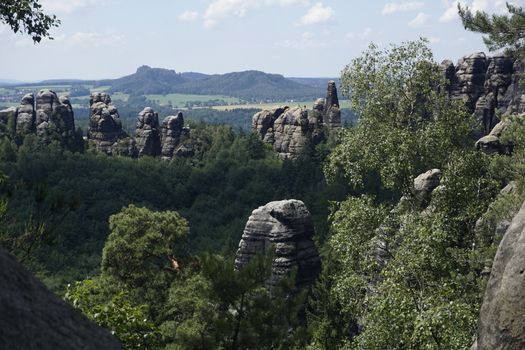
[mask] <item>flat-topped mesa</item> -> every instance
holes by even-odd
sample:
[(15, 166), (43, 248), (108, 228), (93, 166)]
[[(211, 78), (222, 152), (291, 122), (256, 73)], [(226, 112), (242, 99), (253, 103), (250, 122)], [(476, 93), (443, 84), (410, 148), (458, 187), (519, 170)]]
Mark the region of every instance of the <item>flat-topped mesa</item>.
[(271, 248), (273, 252), (272, 273), (269, 281), (269, 287), (275, 286), (280, 280), (296, 268), (296, 287), (299, 289), (307, 287), (313, 284), (320, 270), (320, 260), (317, 249), (313, 242), (314, 228), (310, 213), (302, 201), (291, 199), (271, 202), (254, 210), (249, 218), (244, 230), (236, 255), (235, 264), (235, 269), (241, 269), (258, 253), (267, 254)]
[(91, 93), (90, 100), (90, 119), (87, 136), (89, 144), (99, 151), (109, 155), (116, 154), (114, 155), (136, 156), (135, 141), (129, 137), (123, 129), (117, 108), (111, 104), (111, 99), (109, 94), (103, 92)]
[[(329, 129), (338, 128), (342, 126), (341, 121), (341, 112), (338, 98), (336, 85), (335, 81), (328, 81), (327, 94), (324, 105), (324, 115), (323, 122)], [(315, 104), (314, 107), (315, 110)]]
[[(44, 89), (37, 94), (35, 103), (36, 117), (35, 123), (37, 135), (41, 141), (47, 144), (53, 141), (58, 141), (65, 146), (69, 146), (75, 144), (75, 129), (73, 109), (67, 96), (62, 96), (58, 97), (55, 91)], [(32, 102), (30, 96), (26, 96), (29, 97), (24, 102), (30, 112), (28, 104)]]
[(522, 97), (525, 91), (524, 85), (519, 82), (519, 77), (524, 70), (520, 60), (514, 60), (510, 57), (503, 55), (488, 57), (482, 52), (466, 56), (460, 59), (455, 67), (451, 61), (444, 61), (442, 65), (444, 74), (449, 83), (448, 91), (451, 98), (463, 100), (468, 110), (472, 113), (479, 125), (479, 136), (488, 134), (499, 121), (496, 112), (503, 113), (507, 112), (520, 113), (525, 111), (525, 101)]
[(144, 156), (150, 156), (155, 157), (161, 155), (161, 139), (158, 115), (151, 107), (147, 107), (139, 113), (137, 120), (135, 139), (139, 157)]
[(178, 150), (180, 152), (179, 146), (183, 137), (189, 136), (189, 128), (184, 128), (184, 120), (182, 112), (178, 112), (177, 116), (169, 116), (164, 119), (162, 123), (161, 130), (161, 158), (164, 160), (168, 160), (172, 159), (174, 155), (176, 155)]

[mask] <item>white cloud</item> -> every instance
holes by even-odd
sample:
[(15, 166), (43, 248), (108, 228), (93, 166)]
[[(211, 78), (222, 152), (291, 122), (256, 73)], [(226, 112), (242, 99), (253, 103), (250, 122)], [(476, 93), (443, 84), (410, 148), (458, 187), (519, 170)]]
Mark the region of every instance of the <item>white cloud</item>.
[(214, 0), (206, 9), (203, 15), (204, 23), (205, 27), (211, 27), (217, 24), (221, 20), (231, 17), (244, 17), (248, 11), (262, 7), (277, 6), (285, 7), (288, 6), (303, 5), (301, 6), (309, 5), (309, 0)]
[[(444, 13), (440, 16), (439, 21), (442, 22), (449, 22), (454, 20), (459, 19), (458, 10), (458, 4), (461, 4), (461, 6), (468, 6), (473, 12), (480, 11), (484, 11), (490, 13), (502, 13), (506, 12), (506, 0), (473, 0), (469, 1), (463, 0), (457, 0), (453, 1), (446, 1), (445, 5), (447, 8)], [(523, 0), (510, 1), (510, 2), (521, 6), (525, 5), (525, 1)]]
[(440, 42), (441, 40), (441, 38), (437, 37), (429, 37), (428, 39), (430, 43), (431, 44), (435, 44)]
[(193, 21), (198, 19), (199, 17), (199, 13), (195, 11), (189, 11), (189, 10), (182, 13), (177, 17), (179, 20), (186, 21)]
[(328, 6), (325, 7), (320, 1), (310, 8), (306, 14), (301, 18), (300, 23), (303, 25), (309, 25), (325, 23), (333, 19), (335, 14), (332, 8)]
[(419, 27), (425, 24), (428, 19), (429, 19), (429, 15), (426, 14), (422, 12), (419, 12), (416, 17), (409, 22), (408, 23), (409, 26), (414, 28)]
[(286, 40), (277, 44), (278, 47), (286, 48), (299, 49), (313, 49), (325, 47), (329, 46), (328, 42), (325, 41), (318, 38), (317, 35), (311, 32), (307, 31), (308, 32), (304, 32), (299, 40)]
[(107, 33), (91, 32), (77, 32), (69, 36), (64, 37), (61, 41), (63, 41), (67, 44), (74, 46), (91, 46), (95, 47), (110, 46), (120, 43), (125, 39), (125, 35), (114, 33), (105, 32)]
[(45, 11), (55, 14), (70, 14), (85, 7), (98, 5), (105, 0), (42, 0), (41, 3)]
[(362, 32), (357, 33), (349, 32), (345, 34), (345, 38), (349, 40), (358, 39), (364, 41), (368, 39), (371, 35), (372, 33), (372, 29), (369, 27), (365, 27)]
[(396, 13), (401, 12), (406, 12), (418, 10), (424, 6), (424, 2), (416, 1), (407, 1), (409, 2), (404, 2), (396, 3), (394, 2), (385, 4), (383, 8), (382, 13), (384, 15)]

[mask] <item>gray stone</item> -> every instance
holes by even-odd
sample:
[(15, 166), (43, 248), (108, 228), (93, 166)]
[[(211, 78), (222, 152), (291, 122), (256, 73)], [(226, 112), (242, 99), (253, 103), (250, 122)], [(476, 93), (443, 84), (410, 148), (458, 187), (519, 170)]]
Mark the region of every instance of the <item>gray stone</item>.
[(139, 157), (144, 156), (150, 156), (155, 157), (161, 154), (161, 143), (159, 125), (158, 115), (151, 107), (147, 107), (142, 111), (140, 112), (137, 119), (136, 128), (135, 139)]
[(23, 98), (18, 108), (18, 112), (16, 122), (16, 133), (19, 138), (23, 139), (27, 135), (35, 132), (36, 115), (35, 108), (35, 99), (33, 94), (26, 94)]
[(326, 126), (331, 129), (335, 128), (339, 128), (342, 126), (341, 121), (341, 114), (336, 85), (335, 81), (328, 81), (327, 94), (325, 101), (323, 121)]
[(258, 253), (267, 254), (272, 248), (274, 255), (272, 266), (272, 275), (269, 282), (269, 287), (274, 286), (293, 269), (297, 267), (296, 288), (304, 288), (313, 284), (320, 270), (320, 261), (317, 249), (313, 242), (314, 228), (310, 213), (302, 201), (296, 200), (283, 200), (269, 203), (253, 211), (245, 227), (236, 255), (235, 268), (240, 269), (247, 264), (252, 257)]
[[(120, 151), (124, 151), (123, 153), (128, 153), (132, 156), (136, 156), (136, 149), (133, 149), (134, 141), (129, 140), (126, 143), (126, 152), (122, 147), (120, 141), (129, 137), (123, 130), (121, 121), (116, 107), (111, 104), (111, 99), (109, 94), (103, 92), (91, 93), (90, 102), (90, 119), (87, 136), (90, 145), (98, 151), (111, 155), (114, 153), (118, 155)], [(115, 145), (115, 153), (113, 148)], [(127, 148), (129, 145), (130, 149)]]
[[(178, 112), (177, 116), (169, 116), (164, 119), (162, 123), (161, 132), (161, 153), (162, 159), (167, 160), (172, 159), (174, 155), (176, 150), (179, 145), (183, 134), (184, 120), (182, 112)], [(179, 150), (179, 153), (182, 153), (182, 151)], [(186, 154), (188, 152), (184, 152)]]
[(106, 330), (99, 327), (85, 318), (79, 311), (74, 309), (50, 291), (11, 256), (0, 248), (0, 312), (0, 349), (34, 349), (42, 350), (91, 349), (95, 350), (104, 349), (123, 349), (117, 340)]
[(433, 190), (437, 188), (440, 184), (440, 179), (442, 174), (441, 170), (437, 169), (433, 169), (421, 174), (414, 179), (413, 184), (413, 193), (414, 197), (420, 201), (424, 205), (429, 202)]
[[(64, 146), (68, 146), (75, 143), (75, 131), (74, 116), (71, 104), (66, 96), (62, 96), (59, 98), (55, 92), (51, 90), (44, 89), (39, 91), (36, 97), (36, 105), (35, 103), (36, 117), (35, 125), (37, 135), (41, 141), (47, 144), (53, 141), (58, 141)], [(31, 101), (31, 97), (26, 95), (25, 101), (30, 113), (29, 104)], [(29, 117), (24, 119), (27, 121)]]
[(525, 349), (525, 202), (512, 220), (499, 246), (493, 263), (490, 277), (488, 282), (480, 312), (477, 334), (477, 350)]

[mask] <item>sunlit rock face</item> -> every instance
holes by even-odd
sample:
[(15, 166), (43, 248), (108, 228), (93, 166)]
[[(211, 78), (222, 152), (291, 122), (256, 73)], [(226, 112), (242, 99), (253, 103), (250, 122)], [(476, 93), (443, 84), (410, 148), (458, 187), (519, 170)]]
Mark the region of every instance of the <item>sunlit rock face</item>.
[(450, 61), (443, 61), (442, 66), (444, 74), (448, 81), (448, 91), (451, 98), (464, 101), (467, 108), (474, 116), (478, 124), (479, 136), (487, 135), (499, 122), (498, 113), (520, 113), (525, 112), (524, 86), (519, 78), (523, 71), (523, 62), (502, 54), (489, 57), (481, 52), (465, 56), (455, 65)]
[(151, 156), (153, 157), (161, 155), (161, 139), (158, 115), (151, 107), (147, 107), (138, 114), (136, 126), (135, 139), (139, 157), (144, 156)]
[(296, 287), (300, 289), (312, 285), (320, 270), (320, 259), (312, 238), (314, 234), (314, 228), (310, 213), (302, 201), (291, 199), (271, 202), (254, 210), (248, 220), (237, 251), (235, 262), (235, 268), (240, 269), (248, 263), (252, 257), (258, 253), (266, 254), (273, 251), (272, 273), (269, 283), (270, 287), (276, 284), (296, 267)]
[(137, 152), (135, 145), (135, 141), (124, 132), (117, 108), (111, 104), (111, 98), (109, 94), (105, 93), (92, 93), (90, 99), (90, 119), (87, 136), (89, 145), (99, 151), (111, 155), (121, 155), (135, 157)]

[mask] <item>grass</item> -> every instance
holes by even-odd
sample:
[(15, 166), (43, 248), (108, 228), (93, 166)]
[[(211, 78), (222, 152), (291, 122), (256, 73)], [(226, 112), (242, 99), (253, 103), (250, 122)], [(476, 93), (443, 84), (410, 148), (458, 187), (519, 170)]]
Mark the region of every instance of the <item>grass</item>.
[(172, 106), (177, 107), (183, 107), (189, 102), (199, 102), (204, 103), (216, 100), (221, 100), (228, 104), (238, 104), (242, 102), (240, 99), (226, 96), (216, 95), (203, 95), (181, 94), (169, 94), (165, 95), (146, 95), (146, 98), (151, 101), (157, 103), (161, 105), (168, 105), (170, 102)]

